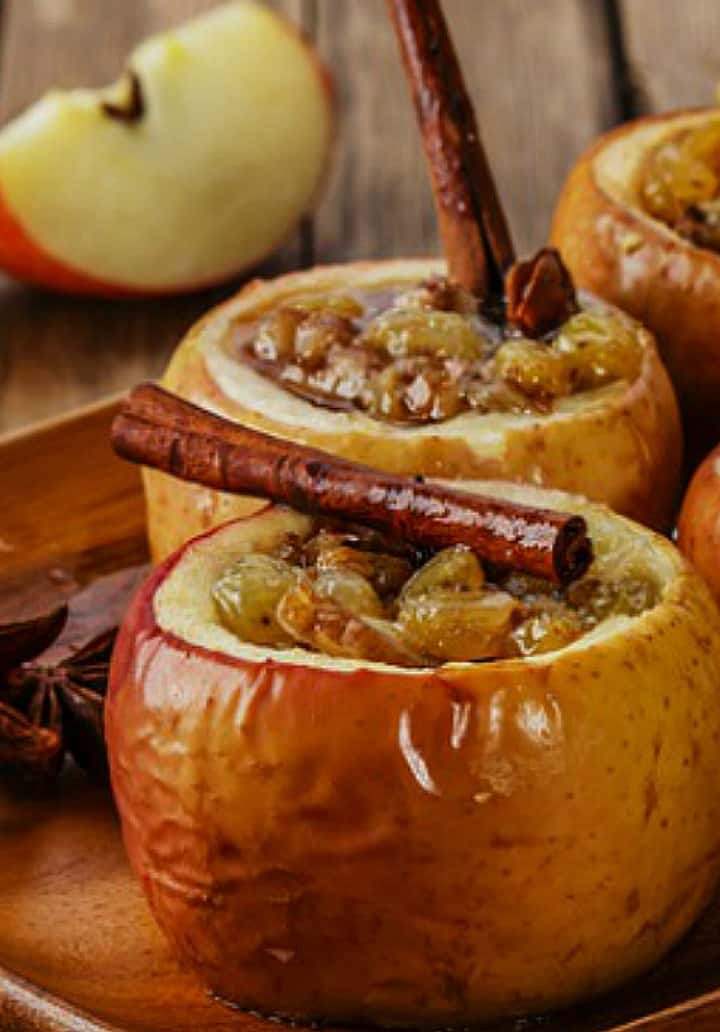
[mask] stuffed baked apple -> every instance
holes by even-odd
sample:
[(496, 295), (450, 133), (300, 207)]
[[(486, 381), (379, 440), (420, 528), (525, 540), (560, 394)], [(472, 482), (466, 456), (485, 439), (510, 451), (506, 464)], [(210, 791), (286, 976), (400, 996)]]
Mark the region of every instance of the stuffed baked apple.
[(683, 407), (689, 443), (696, 457), (720, 439), (717, 398), (720, 387), (720, 153), (720, 110), (715, 108), (680, 112), (632, 121), (601, 138), (578, 161), (563, 190), (556, 209), (551, 237), (579, 285), (632, 313), (654, 332)]
[[(517, 262), (452, 46), (436, 4), (391, 4), (427, 148), (447, 262), (415, 260), (319, 267), (268, 282), (254, 282), (192, 329), (173, 358), (162, 382), (167, 388), (232, 419), (390, 471), (457, 478), (498, 476), (577, 490), (657, 527), (669, 524), (681, 458), (679, 422), (673, 392), (649, 333), (621, 312), (589, 296), (579, 295), (556, 253), (545, 249), (528, 262)], [(146, 476), (150, 538), (156, 558), (177, 547), (186, 536), (246, 510), (248, 504), (150, 473)]]
[(156, 918), (177, 950), (215, 993), (246, 1008), (293, 1018), (431, 1026), (459, 1025), (562, 1006), (612, 986), (651, 965), (683, 933), (712, 893), (720, 863), (720, 832), (716, 745), (720, 729), (720, 617), (704, 585), (669, 542), (605, 509), (559, 492), (499, 483), (466, 484), (464, 491), (374, 471), (225, 422), (149, 387), (136, 392), (113, 428), (119, 453), (216, 488), (293, 501), (305, 514), (271, 505), (189, 542), (157, 569), (141, 590), (123, 624), (113, 661), (107, 708), (107, 734), (113, 786), (129, 855)]

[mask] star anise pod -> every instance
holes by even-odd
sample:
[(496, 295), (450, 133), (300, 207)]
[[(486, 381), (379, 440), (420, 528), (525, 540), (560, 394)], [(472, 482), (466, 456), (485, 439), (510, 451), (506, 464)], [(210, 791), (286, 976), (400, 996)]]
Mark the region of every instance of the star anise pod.
[(50, 613), (32, 620), (0, 626), (0, 775), (6, 775), (11, 781), (43, 787), (55, 779), (62, 766), (64, 757), (68, 752), (78, 765), (97, 778), (104, 777), (107, 769), (102, 716), (110, 657), (116, 633), (116, 628), (103, 632), (58, 662), (46, 663), (36, 660), (60, 634), (67, 616), (67, 607), (63, 606)]

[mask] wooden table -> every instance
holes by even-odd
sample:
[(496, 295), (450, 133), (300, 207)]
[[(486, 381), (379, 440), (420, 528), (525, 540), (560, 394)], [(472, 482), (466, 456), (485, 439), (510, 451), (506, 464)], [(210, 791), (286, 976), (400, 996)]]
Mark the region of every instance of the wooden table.
[[(597, 133), (638, 112), (711, 101), (720, 75), (720, 4), (703, 0), (446, 0), (446, 8), (476, 103), (485, 137), (521, 252), (544, 240), (554, 198), (572, 161)], [(274, 0), (273, 4), (305, 26), (336, 75), (341, 109), (341, 130), (332, 179), (315, 217), (262, 272), (267, 274), (317, 261), (434, 252), (438, 244), (419, 140), (382, 0)], [(106, 302), (62, 298), (2, 282), (0, 289), (0, 434), (159, 373), (179, 335), (202, 311), (233, 288), (166, 301)], [(116, 76), (130, 47), (142, 37), (214, 5), (215, 0), (1, 0), (0, 117), (7, 120), (52, 85), (100, 84)]]

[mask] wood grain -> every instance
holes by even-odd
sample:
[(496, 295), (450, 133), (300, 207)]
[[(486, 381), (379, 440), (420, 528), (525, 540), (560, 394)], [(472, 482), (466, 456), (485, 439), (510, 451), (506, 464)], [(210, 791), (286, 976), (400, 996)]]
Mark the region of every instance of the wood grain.
[[(605, 55), (589, 48), (594, 39), (581, 0), (549, 0), (529, 4), (522, 0), (445, 0), (444, 6), (500, 190), (521, 253), (544, 242), (552, 202), (573, 159), (603, 126), (601, 102), (608, 89)], [(319, 4), (317, 42), (338, 74), (341, 106), (341, 134), (331, 190), (316, 218), (317, 249), (320, 260), (433, 253), (439, 250), (429, 186), (419, 136), (383, 0), (365, 0), (361, 3), (335, 3), (325, 0)]]
[(26, 612), (31, 604), (41, 609), (73, 593), (93, 576), (145, 560), (145, 513), (138, 470), (116, 458), (109, 445), (109, 426), (117, 407), (113, 402), (91, 406), (68, 422), (51, 420), (28, 433), (7, 437), (2, 445), (3, 502), (0, 512), (0, 566), (4, 590), (0, 602), (0, 619), (10, 620)]
[(720, 82), (720, 52), (717, 45), (720, 31), (720, 7), (705, 0), (685, 0), (681, 3), (659, 3), (655, 0), (624, 0), (623, 17), (628, 52), (637, 80), (646, 96), (650, 109), (659, 111), (714, 102), (716, 88)]
[[(68, 767), (56, 793), (45, 799), (20, 798), (0, 789), (0, 1027), (11, 1032), (231, 1032), (273, 1032), (279, 1026), (227, 1008), (212, 999), (176, 963), (152, 919), (126, 861), (109, 790), (91, 786), (73, 767)], [(5, 497), (11, 499), (12, 521), (4, 527), (6, 554), (13, 556), (14, 576), (0, 568), (0, 607), (16, 599), (15, 578), (22, 573), (45, 591), (46, 564), (60, 555), (67, 571), (82, 571), (81, 581), (127, 563), (127, 549), (118, 548), (118, 541), (133, 542), (135, 556), (144, 554), (143, 506), (138, 472), (107, 455), (107, 430), (116, 405), (103, 405), (0, 444), (0, 467), (4, 474)], [(650, 1029), (671, 1032), (708, 1032), (720, 1027), (720, 898), (716, 900), (684, 941), (652, 972), (614, 994), (572, 1012), (543, 1018), (539, 1027), (548, 1032), (643, 1032)], [(37, 534), (40, 526), (57, 528), (62, 540)], [(518, 1032), (516, 1024), (497, 1025), (494, 1032)]]

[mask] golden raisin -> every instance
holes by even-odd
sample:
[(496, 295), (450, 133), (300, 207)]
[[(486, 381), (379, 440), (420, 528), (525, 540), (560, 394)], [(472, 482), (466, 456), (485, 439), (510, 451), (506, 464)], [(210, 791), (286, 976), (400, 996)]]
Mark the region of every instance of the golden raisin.
[(284, 560), (261, 554), (251, 554), (242, 557), (220, 577), (213, 587), (212, 595), (221, 621), (230, 630), (243, 640), (254, 644), (279, 646), (290, 643), (292, 639), (283, 630), (277, 620), (276, 613), (278, 603), (294, 580), (294, 569)]

